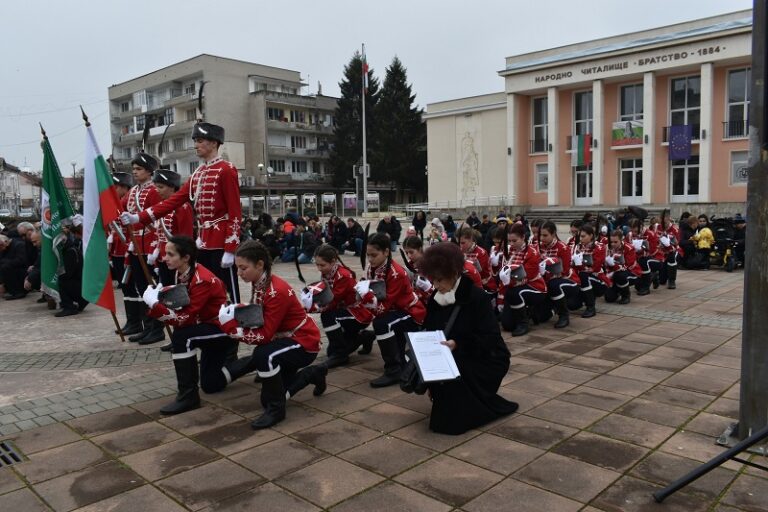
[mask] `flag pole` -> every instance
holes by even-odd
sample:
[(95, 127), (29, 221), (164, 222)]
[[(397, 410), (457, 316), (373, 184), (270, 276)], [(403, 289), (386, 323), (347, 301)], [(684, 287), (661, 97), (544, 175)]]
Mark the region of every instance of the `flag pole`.
[(367, 180), (368, 176), (367, 169), (367, 152), (366, 129), (366, 97), (367, 93), (366, 89), (367, 77), (367, 60), (365, 54), (365, 47), (363, 42), (362, 47), (362, 74), (362, 92), (361, 96), (362, 106), (362, 163), (363, 201), (363, 214), (368, 215), (367, 195), (368, 187)]

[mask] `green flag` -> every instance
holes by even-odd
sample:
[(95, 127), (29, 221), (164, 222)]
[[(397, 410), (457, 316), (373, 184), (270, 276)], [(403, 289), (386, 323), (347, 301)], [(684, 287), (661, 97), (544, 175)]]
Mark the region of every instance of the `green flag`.
[(64, 271), (61, 249), (67, 237), (63, 233), (61, 227), (62, 220), (73, 216), (74, 212), (61, 175), (58, 165), (47, 137), (43, 136), (42, 147), (44, 156), (42, 182), (41, 205), (41, 288), (43, 292), (59, 301), (59, 277)]

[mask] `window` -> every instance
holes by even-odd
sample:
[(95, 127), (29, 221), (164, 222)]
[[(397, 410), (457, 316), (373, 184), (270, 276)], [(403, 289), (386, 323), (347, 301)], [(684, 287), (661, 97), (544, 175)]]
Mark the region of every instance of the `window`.
[(574, 135), (582, 135), (591, 134), (593, 130), (593, 115), (592, 92), (590, 91), (574, 93)]
[(199, 165), (200, 164), (196, 161), (193, 161), (188, 163), (188, 168), (190, 176), (192, 174), (193, 174)]
[(622, 198), (637, 198), (642, 197), (643, 192), (642, 173), (642, 159), (620, 159), (620, 178), (621, 194)]
[(193, 82), (189, 84), (187, 84), (184, 88), (184, 93), (185, 95), (189, 94), (194, 95), (196, 91), (196, 84), (197, 83)]
[(306, 137), (302, 136), (291, 136), (291, 147), (294, 148), (306, 148)]
[(284, 109), (272, 108), (271, 107), (267, 109), (268, 120), (275, 120), (282, 121), (284, 118)]
[(167, 108), (165, 111), (163, 118), (163, 122), (162, 125), (165, 126), (169, 125), (174, 123), (174, 109), (172, 108)]
[(678, 160), (672, 161), (671, 176), (672, 200), (681, 201), (696, 199), (699, 193), (699, 155), (693, 155), (689, 160)]
[(176, 152), (185, 150), (186, 148), (183, 137), (173, 138), (173, 151), (177, 151)]
[(168, 153), (170, 153), (170, 141), (168, 140), (164, 140), (162, 144), (162, 146), (161, 150), (164, 155)]
[(297, 122), (301, 123), (305, 122), (305, 112), (301, 111), (297, 111), (291, 110), (290, 113), (290, 121), (293, 122)]
[(745, 137), (747, 134), (747, 124), (750, 98), (751, 94), (751, 68), (745, 68), (728, 71), (728, 96), (727, 121), (724, 138)]
[(291, 164), (291, 172), (294, 173), (307, 173), (307, 161), (292, 161)]
[(197, 117), (197, 112), (196, 108), (194, 109), (187, 109), (185, 112), (185, 120), (189, 122), (190, 121), (195, 121)]
[(535, 165), (535, 192), (548, 192), (548, 163), (539, 163)]
[(748, 171), (749, 167), (748, 160), (748, 151), (735, 151), (731, 153), (731, 185), (746, 185), (748, 180)]
[(670, 125), (692, 125), (692, 139), (699, 139), (700, 135), (700, 115), (701, 85), (699, 76), (692, 76), (673, 79), (671, 83), (670, 98)]
[(135, 118), (136, 126), (136, 131), (139, 132), (143, 131), (144, 129), (146, 119), (144, 115), (140, 115), (142, 116), (138, 116)]
[(532, 142), (531, 153), (539, 153), (547, 151), (548, 132), (548, 108), (547, 97), (533, 98), (532, 113), (532, 133), (533, 137)]
[(269, 165), (273, 170), (273, 172), (280, 173), (284, 173), (286, 168), (285, 164), (285, 160), (269, 160)]
[(643, 120), (643, 84), (636, 84), (634, 85), (621, 86), (621, 92), (620, 121)]
[(126, 112), (130, 110), (130, 102), (122, 102), (120, 105), (120, 111), (122, 112)]
[(157, 143), (151, 143), (147, 145), (147, 153), (150, 155), (157, 155)]

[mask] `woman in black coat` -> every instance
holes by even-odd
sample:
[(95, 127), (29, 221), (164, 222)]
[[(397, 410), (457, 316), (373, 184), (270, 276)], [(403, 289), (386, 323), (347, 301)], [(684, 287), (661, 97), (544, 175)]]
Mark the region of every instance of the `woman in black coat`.
[(426, 215), (423, 210), (418, 210), (414, 215), (412, 222), (412, 224), (415, 229), (418, 236), (423, 240), (424, 238), (424, 230), (426, 226), (427, 222)]
[(430, 420), (430, 429), (439, 433), (457, 435), (515, 412), (519, 405), (496, 394), (510, 366), (510, 353), (501, 336), (498, 322), (485, 292), (474, 285), (470, 279), (463, 275), (464, 256), (456, 244), (436, 244), (426, 250), (419, 266), (437, 289), (427, 304), (427, 314), (423, 326), (425, 330), (441, 330), (445, 328), (452, 313), (456, 307), (460, 308), (452, 327), (445, 334), (448, 341), (442, 342), (451, 349), (461, 376), (458, 380), (430, 384), (428, 388), (433, 402)]

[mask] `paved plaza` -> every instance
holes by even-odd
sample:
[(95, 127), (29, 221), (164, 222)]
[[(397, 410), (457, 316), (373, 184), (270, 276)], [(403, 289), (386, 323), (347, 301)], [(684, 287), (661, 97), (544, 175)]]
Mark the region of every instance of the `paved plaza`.
[[(92, 306), (79, 316), (57, 318), (33, 297), (18, 301), (0, 301), (0, 439), (11, 440), (25, 460), (0, 470), (0, 510), (15, 511), (279, 511), (580, 511), (768, 511), (768, 474), (731, 461), (658, 505), (652, 502), (651, 493), (722, 451), (713, 441), (738, 415), (743, 273), (705, 272), (681, 271), (677, 290), (660, 289), (625, 306), (598, 303), (598, 316), (586, 320), (574, 315), (568, 329), (537, 326), (526, 337), (506, 337), (513, 363), (499, 393), (521, 404), (518, 413), (460, 436), (433, 435), (428, 429), (429, 398), (401, 393), (398, 387), (371, 389), (367, 383), (383, 369), (377, 349), (367, 356), (354, 355), (350, 367), (330, 370), (326, 394), (317, 398), (307, 389), (289, 402), (286, 420), (269, 430), (251, 431), (248, 422), (260, 413), (257, 384), (248, 376), (219, 394), (205, 395), (202, 409), (163, 419), (157, 411), (176, 391), (170, 357), (158, 348), (121, 344), (109, 314)], [(298, 285), (293, 265), (279, 264), (274, 271)], [(312, 265), (302, 268), (308, 280), (318, 277)], [(755, 462), (766, 464), (765, 457), (753, 455)]]

